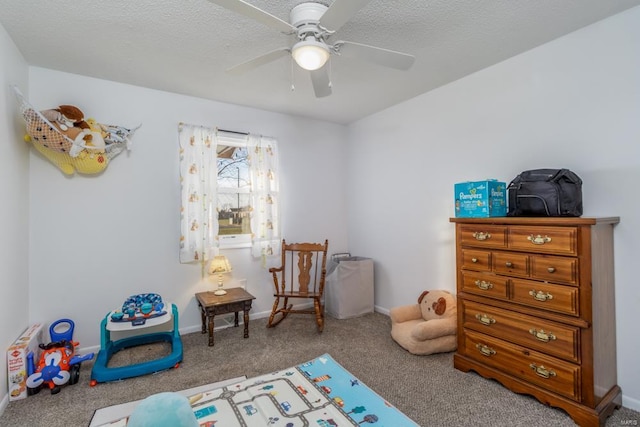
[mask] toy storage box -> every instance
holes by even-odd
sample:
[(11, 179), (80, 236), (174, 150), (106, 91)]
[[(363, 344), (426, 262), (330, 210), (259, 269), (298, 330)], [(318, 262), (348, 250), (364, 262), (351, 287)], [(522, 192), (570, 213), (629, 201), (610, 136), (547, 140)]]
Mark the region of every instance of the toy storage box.
[(7, 353), (8, 382), (9, 394), (9, 401), (13, 401), (26, 398), (27, 396), (27, 390), (26, 381), (28, 376), (27, 361), (27, 356), (29, 352), (33, 352), (35, 361), (39, 360), (40, 354), (39, 344), (43, 342), (44, 334), (43, 324), (34, 324), (25, 330), (21, 336), (8, 348)]
[(488, 217), (503, 217), (507, 215), (506, 196), (506, 183), (495, 180), (486, 180), (482, 181), (456, 183), (454, 187), (455, 207), (455, 216), (465, 218)]

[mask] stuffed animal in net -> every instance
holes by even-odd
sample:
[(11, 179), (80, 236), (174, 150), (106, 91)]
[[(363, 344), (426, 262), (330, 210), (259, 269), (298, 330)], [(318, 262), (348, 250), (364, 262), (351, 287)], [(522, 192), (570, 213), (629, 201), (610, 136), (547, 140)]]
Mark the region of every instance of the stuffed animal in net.
[(65, 175), (72, 175), (76, 172), (84, 174), (96, 174), (102, 172), (107, 166), (110, 160), (126, 148), (130, 149), (130, 138), (138, 127), (130, 129), (119, 126), (101, 124), (92, 119), (84, 120), (84, 113), (78, 107), (71, 105), (61, 105), (56, 108), (39, 111), (35, 110), (26, 100), (14, 85), (14, 90), (20, 103), (20, 110), (26, 124), (26, 130), (25, 141), (30, 142), (34, 148), (60, 169)]
[[(88, 146), (92, 146), (93, 135), (88, 124), (84, 119), (84, 114), (78, 107), (71, 105), (62, 105), (57, 108), (46, 110), (40, 112), (54, 127), (57, 132), (67, 137), (58, 141), (55, 145), (53, 140), (44, 142), (45, 146), (53, 150), (69, 153), (72, 157), (76, 157), (83, 147)], [(39, 119), (30, 114), (27, 129), (29, 135), (33, 138), (46, 138), (45, 132), (38, 134), (38, 130), (33, 127), (41, 125), (37, 119)]]
[(454, 351), (457, 347), (457, 313), (456, 300), (450, 292), (443, 290), (424, 291), (419, 297), (417, 304), (395, 307), (390, 310), (390, 316), (392, 324), (391, 334), (393, 339), (401, 346), (411, 353), (421, 355)]

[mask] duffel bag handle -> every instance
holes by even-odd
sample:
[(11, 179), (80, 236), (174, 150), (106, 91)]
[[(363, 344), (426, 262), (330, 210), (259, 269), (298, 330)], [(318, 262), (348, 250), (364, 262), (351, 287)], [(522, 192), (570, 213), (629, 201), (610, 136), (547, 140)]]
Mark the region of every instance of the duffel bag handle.
[(557, 173), (549, 181), (558, 182), (563, 179), (572, 183), (577, 184), (582, 184), (582, 181), (577, 174), (568, 169), (559, 169)]

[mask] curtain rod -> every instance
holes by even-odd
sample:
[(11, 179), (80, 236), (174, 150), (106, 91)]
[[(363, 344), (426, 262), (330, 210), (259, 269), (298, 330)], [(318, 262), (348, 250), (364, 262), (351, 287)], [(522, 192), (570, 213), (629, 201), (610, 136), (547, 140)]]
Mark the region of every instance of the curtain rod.
[(219, 132), (231, 133), (235, 134), (244, 135), (246, 136), (250, 134), (247, 132), (235, 131), (222, 129), (218, 129)]
[[(218, 132), (222, 132), (235, 134), (248, 136), (250, 134), (247, 132), (237, 131), (222, 129), (215, 127), (212, 129), (216, 129)], [(186, 126), (203, 127), (207, 127), (207, 126), (191, 124), (189, 123), (179, 122), (179, 126), (188, 125)]]

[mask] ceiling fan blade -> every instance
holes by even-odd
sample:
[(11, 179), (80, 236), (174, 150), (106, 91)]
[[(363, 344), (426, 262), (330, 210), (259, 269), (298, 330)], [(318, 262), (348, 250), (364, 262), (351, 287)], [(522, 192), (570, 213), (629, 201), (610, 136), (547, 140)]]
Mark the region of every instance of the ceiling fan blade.
[(311, 78), (313, 85), (315, 94), (317, 98), (325, 97), (330, 95), (332, 93), (327, 64), (325, 66), (317, 70), (310, 71)]
[(407, 70), (413, 65), (415, 58), (413, 55), (376, 47), (353, 42), (339, 41), (335, 43), (334, 47), (340, 55), (364, 60), (384, 66), (402, 70)]
[(332, 31), (336, 31), (349, 21), (359, 10), (372, 0), (335, 0), (325, 12), (320, 19), (320, 25), (325, 28)]
[(290, 48), (284, 47), (272, 51), (237, 65), (225, 70), (229, 73), (234, 74), (242, 74), (250, 70), (290, 54)]
[(211, 2), (232, 11), (250, 18), (284, 33), (291, 33), (296, 31), (296, 28), (289, 23), (278, 18), (242, 0), (208, 0)]

